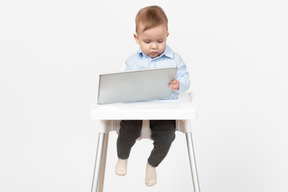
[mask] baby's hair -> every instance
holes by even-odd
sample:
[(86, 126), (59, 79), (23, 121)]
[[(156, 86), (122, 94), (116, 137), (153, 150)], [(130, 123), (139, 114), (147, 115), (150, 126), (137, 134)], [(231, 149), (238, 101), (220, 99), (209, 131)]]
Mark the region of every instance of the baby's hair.
[(139, 11), (136, 16), (135, 22), (136, 24), (136, 31), (138, 34), (139, 27), (139, 23), (143, 24), (144, 26), (143, 32), (149, 29), (163, 24), (166, 25), (168, 31), (168, 20), (166, 15), (162, 8), (158, 6), (149, 6), (141, 9)]

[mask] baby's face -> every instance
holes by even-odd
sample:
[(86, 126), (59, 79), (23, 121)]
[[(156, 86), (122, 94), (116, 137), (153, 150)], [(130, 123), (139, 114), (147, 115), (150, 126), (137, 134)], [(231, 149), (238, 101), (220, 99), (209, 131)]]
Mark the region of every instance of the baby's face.
[(143, 52), (143, 53), (152, 58), (154, 58), (160, 55), (164, 52), (166, 44), (166, 41), (169, 34), (166, 26), (164, 25), (159, 25), (143, 32), (144, 26), (140, 24), (139, 26), (139, 30), (140, 32), (136, 34), (134, 34), (134, 37), (136, 41), (140, 46), (140, 47)]

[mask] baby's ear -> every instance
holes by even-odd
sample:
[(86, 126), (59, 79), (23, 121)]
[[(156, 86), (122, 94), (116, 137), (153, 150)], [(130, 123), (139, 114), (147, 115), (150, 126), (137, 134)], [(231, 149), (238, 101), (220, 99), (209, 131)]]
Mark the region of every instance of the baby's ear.
[(133, 35), (135, 40), (138, 45), (139, 43), (139, 37), (137, 33), (136, 33), (134, 34)]

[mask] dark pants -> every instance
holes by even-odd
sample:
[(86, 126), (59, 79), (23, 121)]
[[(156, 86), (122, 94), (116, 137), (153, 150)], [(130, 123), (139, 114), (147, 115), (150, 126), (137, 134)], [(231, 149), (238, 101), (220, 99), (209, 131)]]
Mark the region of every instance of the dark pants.
[[(148, 159), (148, 162), (151, 166), (156, 167), (160, 164), (167, 154), (169, 150), (171, 145), (175, 138), (176, 122), (175, 120), (150, 120), (151, 137), (154, 141), (154, 147)], [(129, 156), (132, 147), (135, 143), (137, 138), (139, 138), (141, 134), (142, 125), (143, 121), (141, 120), (122, 120), (120, 124), (120, 130), (117, 141), (117, 148), (118, 158), (123, 159), (127, 159)]]

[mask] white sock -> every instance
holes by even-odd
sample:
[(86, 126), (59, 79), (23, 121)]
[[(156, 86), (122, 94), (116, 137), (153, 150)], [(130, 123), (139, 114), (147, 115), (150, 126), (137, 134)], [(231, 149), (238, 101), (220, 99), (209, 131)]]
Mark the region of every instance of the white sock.
[(147, 162), (146, 169), (145, 184), (148, 186), (152, 186), (156, 184), (157, 180), (156, 168), (152, 166), (148, 163)]
[(118, 161), (115, 168), (115, 173), (120, 176), (125, 176), (127, 172), (127, 165), (128, 159), (118, 159)]

